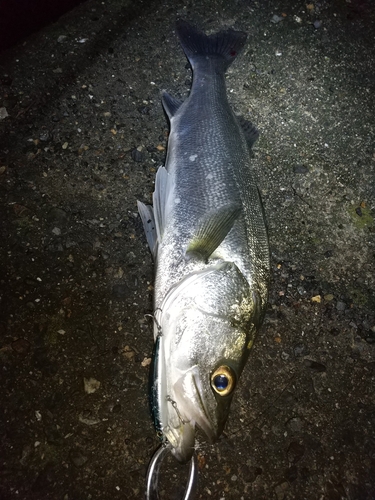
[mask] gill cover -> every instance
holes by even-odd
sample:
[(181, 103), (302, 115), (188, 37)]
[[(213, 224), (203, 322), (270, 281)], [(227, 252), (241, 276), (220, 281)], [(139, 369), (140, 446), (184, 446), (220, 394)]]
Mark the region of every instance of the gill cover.
[(210, 265), (185, 277), (168, 292), (160, 308), (155, 312), (155, 322), (159, 332), (156, 337), (153, 376), (151, 387), (151, 406), (155, 424), (163, 439), (168, 441), (173, 447), (173, 453), (180, 462), (185, 462), (191, 457), (194, 450), (195, 434), (195, 425), (199, 426), (211, 442), (215, 441), (221, 433), (228, 415), (231, 400), (237, 382), (247, 358), (250, 344), (257, 325), (256, 313), (258, 309), (248, 283), (234, 263), (214, 260)]

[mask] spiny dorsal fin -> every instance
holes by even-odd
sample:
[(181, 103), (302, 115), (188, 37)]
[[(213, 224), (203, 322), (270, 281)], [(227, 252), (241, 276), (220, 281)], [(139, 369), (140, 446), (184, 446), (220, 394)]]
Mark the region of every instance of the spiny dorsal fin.
[(186, 260), (195, 259), (207, 261), (210, 256), (217, 248), (225, 238), (233, 226), (234, 223), (238, 217), (241, 210), (237, 205), (231, 204), (211, 211), (201, 218), (197, 228), (196, 233), (186, 249), (185, 256)]
[(241, 116), (236, 116), (237, 119), (243, 131), (249, 148), (251, 149), (254, 144), (258, 138), (259, 136), (259, 132), (257, 128), (252, 123)]
[(182, 101), (172, 96), (168, 93), (165, 91), (163, 91), (162, 96), (162, 104), (165, 111), (169, 119), (170, 120), (176, 113), (179, 108), (182, 104)]

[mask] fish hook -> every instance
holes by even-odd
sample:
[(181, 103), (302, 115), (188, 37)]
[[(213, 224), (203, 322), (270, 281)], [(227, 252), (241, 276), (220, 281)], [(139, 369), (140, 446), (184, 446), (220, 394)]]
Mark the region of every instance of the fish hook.
[[(163, 444), (155, 452), (149, 464), (146, 479), (147, 479), (146, 494), (146, 500), (159, 500), (158, 489), (158, 479), (161, 465), (166, 455), (170, 450), (172, 446)], [(197, 460), (195, 454), (194, 454), (190, 461), (189, 466), (188, 480), (186, 486), (185, 492), (182, 500), (193, 500), (197, 484), (197, 476), (198, 472), (197, 465)]]
[(161, 337), (163, 334), (162, 335), (162, 330), (161, 326), (158, 322), (156, 316), (156, 311), (158, 310), (162, 311), (161, 310), (160, 308), (157, 308), (154, 313), (155, 314), (150, 314), (148, 313), (144, 314), (144, 317), (150, 317), (156, 325), (158, 334), (157, 333), (157, 337)]

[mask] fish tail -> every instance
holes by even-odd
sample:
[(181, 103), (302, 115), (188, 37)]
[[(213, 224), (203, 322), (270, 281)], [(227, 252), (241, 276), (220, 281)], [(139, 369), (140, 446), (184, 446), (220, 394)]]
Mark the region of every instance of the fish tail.
[(208, 36), (194, 27), (184, 20), (179, 20), (176, 24), (177, 33), (187, 58), (194, 69), (194, 63), (198, 60), (202, 60), (202, 57), (212, 59), (216, 58), (220, 63), (224, 71), (230, 66), (244, 46), (248, 35), (244, 32), (231, 30), (223, 31)]

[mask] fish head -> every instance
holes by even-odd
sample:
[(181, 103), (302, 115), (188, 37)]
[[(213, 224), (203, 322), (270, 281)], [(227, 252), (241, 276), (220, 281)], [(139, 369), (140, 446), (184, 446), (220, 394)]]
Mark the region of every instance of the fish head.
[(195, 430), (197, 425), (204, 433), (210, 442), (214, 442), (222, 432), (228, 416), (233, 393), (247, 359), (260, 318), (257, 294), (251, 291), (249, 284), (234, 263), (222, 262), (188, 276), (168, 294), (159, 314), (160, 325), (159, 348), (155, 379), (159, 422), (162, 435), (172, 446), (172, 452), (180, 462), (186, 462), (191, 458), (195, 447)]

